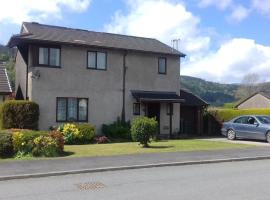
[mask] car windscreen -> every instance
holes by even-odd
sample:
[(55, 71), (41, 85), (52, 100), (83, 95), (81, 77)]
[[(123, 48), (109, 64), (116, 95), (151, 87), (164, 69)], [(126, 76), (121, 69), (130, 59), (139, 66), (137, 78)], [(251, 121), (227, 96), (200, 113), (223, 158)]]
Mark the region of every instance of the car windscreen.
[(263, 124), (270, 124), (270, 116), (256, 116), (257, 119)]

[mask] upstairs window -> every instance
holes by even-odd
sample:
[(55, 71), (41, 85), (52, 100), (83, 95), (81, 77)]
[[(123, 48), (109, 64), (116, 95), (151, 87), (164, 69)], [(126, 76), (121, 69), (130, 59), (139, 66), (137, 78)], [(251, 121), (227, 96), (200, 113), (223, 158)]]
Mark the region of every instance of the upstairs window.
[(103, 52), (88, 51), (87, 60), (87, 68), (92, 69), (106, 70), (107, 68), (107, 53)]
[(167, 62), (166, 58), (162, 57), (161, 57), (159, 58), (158, 59), (158, 70), (159, 74), (166, 74), (167, 70)]
[(39, 47), (39, 49), (38, 54), (39, 52), (38, 59), (38, 64), (42, 66), (43, 64), (43, 66), (60, 67), (60, 48), (53, 48), (43, 47)]
[(133, 114), (136, 115), (140, 115), (140, 103), (134, 103), (133, 106)]

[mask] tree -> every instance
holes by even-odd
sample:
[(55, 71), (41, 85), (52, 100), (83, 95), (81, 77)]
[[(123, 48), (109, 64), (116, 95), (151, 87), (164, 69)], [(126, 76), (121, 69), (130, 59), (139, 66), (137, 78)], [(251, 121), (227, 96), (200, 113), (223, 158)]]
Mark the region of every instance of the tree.
[(255, 93), (261, 90), (260, 78), (258, 74), (254, 73), (248, 73), (250, 74), (246, 74), (243, 78), (241, 84), (238, 88), (235, 94), (235, 98), (238, 100), (246, 98)]

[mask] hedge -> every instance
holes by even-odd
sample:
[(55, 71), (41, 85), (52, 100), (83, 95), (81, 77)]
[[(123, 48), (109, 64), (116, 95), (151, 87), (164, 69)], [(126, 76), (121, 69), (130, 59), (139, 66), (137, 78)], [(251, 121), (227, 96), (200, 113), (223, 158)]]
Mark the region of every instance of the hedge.
[(31, 129), (36, 130), (38, 129), (39, 111), (39, 106), (35, 102), (23, 100), (11, 100), (4, 102), (1, 107), (1, 113), (0, 117), (1, 127), (4, 129), (16, 128), (23, 129)]
[(12, 138), (12, 134), (8, 132), (4, 131), (1, 131), (0, 134), (0, 157), (10, 157), (14, 154), (13, 147)]
[(204, 132), (208, 134), (209, 135), (220, 135), (221, 133), (221, 131), (222, 123), (230, 120), (236, 117), (243, 115), (270, 115), (270, 109), (265, 109), (267, 108), (261, 109), (241, 109), (241, 110), (230, 108), (232, 109), (217, 109), (211, 108), (213, 109), (208, 109), (207, 112), (204, 113)]
[(215, 117), (217, 121), (221, 122), (228, 121), (236, 117), (243, 115), (270, 115), (270, 109), (266, 108), (268, 109), (263, 108), (265, 109), (240, 109), (242, 110), (234, 109), (209, 109), (208, 111), (211, 115)]

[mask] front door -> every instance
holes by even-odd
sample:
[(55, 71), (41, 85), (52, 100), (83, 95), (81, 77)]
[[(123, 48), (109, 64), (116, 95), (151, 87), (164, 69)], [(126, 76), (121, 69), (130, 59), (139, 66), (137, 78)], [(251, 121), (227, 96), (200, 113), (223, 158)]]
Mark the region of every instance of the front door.
[(158, 127), (160, 127), (160, 103), (148, 103), (147, 108), (147, 117), (153, 118), (154, 116), (158, 122)]

